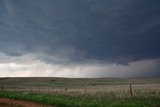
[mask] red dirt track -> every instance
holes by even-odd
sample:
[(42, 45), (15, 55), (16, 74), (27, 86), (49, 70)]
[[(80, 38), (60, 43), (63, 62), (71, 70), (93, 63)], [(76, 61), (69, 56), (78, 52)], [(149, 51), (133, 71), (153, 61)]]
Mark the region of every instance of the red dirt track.
[(9, 99), (4, 98), (0, 98), (0, 107), (52, 107), (54, 106), (49, 106), (35, 103), (26, 101), (19, 100)]

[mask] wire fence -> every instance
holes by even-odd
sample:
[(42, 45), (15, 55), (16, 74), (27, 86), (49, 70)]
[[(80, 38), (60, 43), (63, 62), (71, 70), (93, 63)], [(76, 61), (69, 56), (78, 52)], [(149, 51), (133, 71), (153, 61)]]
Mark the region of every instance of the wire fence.
[(1, 92), (6, 91), (18, 91), (31, 92), (46, 93), (61, 94), (65, 94), (82, 95), (86, 94), (99, 95), (111, 94), (119, 96), (135, 96), (143, 94), (151, 95), (149, 94), (151, 93), (157, 96), (160, 96), (160, 84), (136, 84), (118, 85), (97, 85), (87, 86), (85, 83), (84, 86), (68, 86), (70, 87), (64, 86), (54, 86), (56, 85), (50, 86), (44, 86), (22, 85), (11, 85), (1, 84), (0, 88)]

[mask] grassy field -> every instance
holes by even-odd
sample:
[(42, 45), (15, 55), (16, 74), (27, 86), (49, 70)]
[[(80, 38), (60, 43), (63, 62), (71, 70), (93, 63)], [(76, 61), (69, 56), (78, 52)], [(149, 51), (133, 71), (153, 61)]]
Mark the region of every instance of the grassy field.
[[(68, 78), (0, 78), (0, 82), (1, 86), (0, 97), (3, 98), (9, 98), (26, 100), (44, 104), (53, 105), (57, 107), (160, 107), (160, 78), (150, 79), (121, 79), (111, 78), (89, 79), (84, 79), (78, 78), (80, 79)], [(134, 95), (131, 95), (130, 86), (129, 84), (132, 84), (132, 94)]]

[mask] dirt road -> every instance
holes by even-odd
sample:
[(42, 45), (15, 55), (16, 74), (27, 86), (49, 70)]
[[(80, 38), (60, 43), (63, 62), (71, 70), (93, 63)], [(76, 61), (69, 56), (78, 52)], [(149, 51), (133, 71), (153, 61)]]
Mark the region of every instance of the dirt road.
[(49, 106), (35, 103), (26, 101), (19, 100), (9, 99), (4, 98), (0, 98), (0, 107), (52, 107), (54, 106)]

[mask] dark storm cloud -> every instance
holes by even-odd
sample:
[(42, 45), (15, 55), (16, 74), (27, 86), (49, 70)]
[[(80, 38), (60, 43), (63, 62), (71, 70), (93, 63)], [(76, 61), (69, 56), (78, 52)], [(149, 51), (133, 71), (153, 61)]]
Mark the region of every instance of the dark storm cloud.
[[(1, 0), (0, 7), (1, 16), (0, 21), (1, 33), (0, 37), (1, 49), (7, 51), (6, 47), (9, 47), (23, 45), (24, 50), (34, 51), (35, 47), (45, 47), (52, 48), (47, 52), (52, 54), (56, 50), (62, 48), (66, 46), (76, 48), (77, 50), (86, 52), (86, 58), (97, 59), (113, 60), (117, 60), (117, 62), (124, 62), (120, 60), (122, 56), (128, 57), (129, 61), (132, 60), (136, 60), (151, 57), (159, 57), (160, 53), (159, 47), (160, 37), (159, 38), (160, 30), (159, 32), (160, 24), (160, 12), (159, 1), (147, 1), (118, 0), (113, 1), (109, 0), (85, 0), (77, 1), (73, 0), (65, 1), (49, 0), (45, 1), (39, 0), (24, 0), (26, 1), (18, 0)], [(9, 50), (8, 53), (12, 53)]]
[[(156, 0), (152, 0), (148, 1), (144, 0), (86, 0), (19, 0), (0, 0), (0, 52), (4, 53), (7, 57), (24, 57), (24, 55), (37, 54), (37, 57), (31, 60), (38, 59), (46, 63), (59, 64), (64, 63), (62, 64), (74, 63), (78, 64), (95, 63), (101, 64), (105, 63), (112, 64), (118, 64), (125, 65), (129, 66), (129, 63), (142, 60), (149, 59), (158, 59), (160, 56), (160, 29), (160, 7), (159, 5), (160, 1)], [(157, 75), (157, 69), (156, 72)]]

